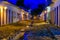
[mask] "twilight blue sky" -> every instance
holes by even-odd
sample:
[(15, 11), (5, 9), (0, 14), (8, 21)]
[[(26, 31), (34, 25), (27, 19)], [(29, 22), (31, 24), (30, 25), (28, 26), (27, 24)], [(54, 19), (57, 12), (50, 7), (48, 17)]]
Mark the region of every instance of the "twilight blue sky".
[(37, 8), (39, 4), (43, 4), (47, 2), (44, 0), (24, 0), (24, 2), (25, 6), (30, 7), (32, 9)]
[[(24, 4), (25, 6), (30, 8), (33, 9), (37, 8), (39, 4), (45, 4), (45, 5), (49, 4), (51, 0), (47, 0), (47, 3), (46, 0), (24, 0)], [(13, 4), (16, 4), (17, 0), (7, 0)]]

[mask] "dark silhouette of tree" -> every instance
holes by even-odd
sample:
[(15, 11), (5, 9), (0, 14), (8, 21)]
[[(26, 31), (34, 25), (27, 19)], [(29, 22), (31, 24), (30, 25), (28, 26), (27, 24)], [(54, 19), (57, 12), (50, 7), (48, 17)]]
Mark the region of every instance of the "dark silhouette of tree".
[(3, 0), (6, 1), (8, 0)]
[(42, 5), (38, 5), (38, 8), (31, 11), (31, 15), (32, 15), (36, 16), (42, 12), (45, 8), (44, 4), (40, 4)]
[(52, 2), (52, 0), (47, 0), (48, 7)]
[(33, 17), (36, 16), (42, 12), (45, 8), (45, 4), (40, 4), (42, 5), (38, 5), (38, 8), (31, 11), (32, 18), (31, 19), (35, 18)]
[(27, 10), (31, 9), (30, 8), (25, 6), (24, 4), (24, 0), (18, 0), (16, 4), (18, 6), (21, 8), (21, 7), (26, 9)]
[(16, 5), (19, 6), (24, 6), (24, 0), (17, 0), (17, 1)]

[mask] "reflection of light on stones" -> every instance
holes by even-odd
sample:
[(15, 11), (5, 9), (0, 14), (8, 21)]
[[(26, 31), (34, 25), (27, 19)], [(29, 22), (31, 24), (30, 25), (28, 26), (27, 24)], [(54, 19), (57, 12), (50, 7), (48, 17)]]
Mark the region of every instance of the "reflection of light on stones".
[(29, 28), (29, 26), (25, 26), (28, 28)]
[(21, 29), (21, 31), (25, 31), (25, 29)]
[(1, 39), (4, 40), (8, 40), (5, 38)]

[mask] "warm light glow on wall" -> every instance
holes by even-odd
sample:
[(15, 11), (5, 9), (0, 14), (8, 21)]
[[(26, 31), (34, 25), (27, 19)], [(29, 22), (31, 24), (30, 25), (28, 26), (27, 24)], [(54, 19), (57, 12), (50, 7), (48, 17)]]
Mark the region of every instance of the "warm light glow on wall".
[(4, 6), (0, 6), (1, 13), (0, 17), (1, 15), (1, 25), (6, 24), (6, 11), (7, 7)]
[(22, 12), (22, 20), (24, 20), (23, 13), (24, 15), (24, 10), (20, 11)]
[(3, 12), (3, 6), (0, 6), (1, 12)]
[(4, 7), (4, 9), (7, 9), (7, 7)]
[(27, 16), (27, 21), (28, 19), (28, 13), (26, 14)]
[(0, 14), (1, 18), (1, 26), (3, 23), (3, 6), (0, 6), (1, 12), (1, 16)]
[(44, 11), (43, 11), (40, 16), (40, 19), (44, 21)]
[(6, 15), (6, 11), (7, 7), (4, 7), (4, 24), (6, 24), (6, 18), (7, 20)]

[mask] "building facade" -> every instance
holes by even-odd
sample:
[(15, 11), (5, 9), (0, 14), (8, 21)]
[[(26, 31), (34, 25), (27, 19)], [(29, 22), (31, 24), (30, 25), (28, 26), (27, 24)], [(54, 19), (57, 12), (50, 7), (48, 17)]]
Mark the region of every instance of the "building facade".
[(51, 20), (52, 24), (54, 24), (60, 26), (60, 0), (57, 0), (51, 8), (50, 17), (51, 15)]
[(18, 8), (18, 7), (11, 4), (7, 2), (3, 1), (1, 2), (0, 3), (0, 25), (3, 25), (12, 23), (16, 22), (20, 20), (29, 20), (31, 18), (27, 17), (31, 15), (27, 13), (29, 12), (27, 12), (22, 9)]

